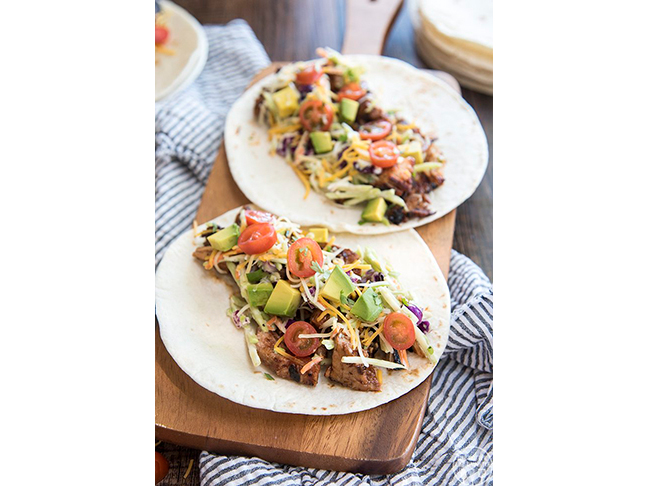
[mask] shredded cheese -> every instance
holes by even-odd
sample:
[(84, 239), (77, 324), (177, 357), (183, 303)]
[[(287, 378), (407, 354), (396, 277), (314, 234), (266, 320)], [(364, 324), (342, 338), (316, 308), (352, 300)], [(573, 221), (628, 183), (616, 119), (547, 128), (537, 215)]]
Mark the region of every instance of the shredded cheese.
[(365, 347), (369, 346), (374, 339), (382, 332), (384, 327), (384, 322), (378, 329), (369, 339), (364, 341), (364, 345)]
[(186, 479), (189, 475), (192, 469), (192, 467), (194, 463), (194, 459), (191, 459), (189, 463), (188, 467), (184, 475), (184, 479)]
[(346, 317), (330, 304), (321, 296), (320, 295), (319, 301), (320, 303), (330, 310), (335, 314), (337, 314), (350, 328), (350, 324)]
[(305, 200), (308, 196), (310, 192), (310, 184), (308, 180), (304, 175), (297, 167), (293, 166), (291, 166), (295, 172), (299, 179), (300, 179), (304, 186), (306, 191), (304, 197)]
[(282, 126), (277, 126), (268, 130), (268, 132), (271, 136), (273, 135), (282, 134), (284, 133), (296, 131), (302, 128), (300, 124), (294, 124), (290, 125)]

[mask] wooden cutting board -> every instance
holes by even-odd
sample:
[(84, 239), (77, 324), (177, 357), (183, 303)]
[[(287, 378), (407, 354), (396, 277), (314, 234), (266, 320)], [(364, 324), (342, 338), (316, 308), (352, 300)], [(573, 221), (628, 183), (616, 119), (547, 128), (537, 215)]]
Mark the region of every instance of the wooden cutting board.
[[(386, 474), (398, 472), (409, 462), (417, 441), (425, 412), (432, 376), (408, 393), (396, 400), (371, 410), (346, 415), (328, 416), (313, 416), (277, 413), (238, 405), (200, 387), (177, 366), (162, 343), (156, 322), (156, 437), (161, 440), (221, 454), (256, 456), (271, 461), (294, 465), (371, 474)], [(402, 2), (398, 0), (348, 0), (347, 31), (354, 26), (356, 36), (345, 36), (344, 53), (380, 53), (389, 28)], [(197, 223), (201, 224), (231, 209), (249, 202), (236, 185), (229, 171), (225, 150), (221, 145), (196, 216)], [(432, 251), (447, 279), (455, 220), (455, 210), (442, 218), (417, 229)], [(366, 30), (366, 23), (359, 19), (373, 18), (374, 25), (383, 23), (363, 37), (356, 34), (361, 28)], [(275, 71), (282, 63), (274, 63), (256, 76), (254, 82)], [(457, 87), (456, 81), (445, 73), (435, 73)]]

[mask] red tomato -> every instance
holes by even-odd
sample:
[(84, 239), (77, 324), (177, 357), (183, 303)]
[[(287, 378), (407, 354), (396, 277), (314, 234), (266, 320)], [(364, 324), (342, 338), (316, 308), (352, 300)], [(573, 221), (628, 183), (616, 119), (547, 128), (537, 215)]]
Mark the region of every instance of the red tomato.
[(312, 355), (319, 346), (320, 342), (319, 338), (299, 338), (299, 334), (312, 334), (317, 333), (316, 329), (310, 324), (304, 321), (298, 321), (291, 324), (286, 331), (284, 341), (289, 350), (297, 357), (304, 357)]
[(317, 272), (310, 267), (313, 261), (317, 262), (321, 266), (323, 263), (323, 253), (318, 243), (309, 238), (300, 238), (289, 247), (287, 255), (287, 259), (289, 270), (292, 274), (298, 277), (305, 278), (312, 276)]
[(394, 349), (401, 350), (405, 350), (411, 347), (415, 341), (415, 333), (414, 326), (411, 320), (403, 313), (393, 312), (385, 317), (384, 324), (384, 336), (387, 341)]
[(333, 111), (330, 105), (324, 103), (320, 100), (311, 100), (303, 103), (300, 108), (299, 115), (302, 124), (307, 131), (324, 131), (328, 130), (333, 121)]
[(352, 82), (342, 87), (338, 93), (338, 99), (347, 98), (358, 101), (361, 98), (366, 94), (366, 90), (361, 87), (359, 83), (355, 82)]
[(393, 166), (397, 163), (400, 153), (396, 145), (390, 141), (384, 140), (372, 143), (369, 147), (369, 153), (372, 164), (381, 168), (388, 168)]
[(296, 74), (296, 81), (298, 84), (307, 85), (314, 84), (322, 76), (323, 72), (312, 65), (297, 73)]
[(277, 239), (276, 231), (273, 225), (268, 223), (257, 223), (249, 226), (239, 235), (238, 244), (239, 248), (246, 254), (260, 254), (265, 252), (271, 248), (276, 243)]
[(274, 221), (274, 217), (272, 214), (261, 211), (251, 210), (246, 210), (245, 215), (247, 224), (250, 225), (258, 223), (270, 223)]
[(169, 464), (165, 457), (161, 454), (156, 451), (155, 454), (155, 482), (156, 484), (161, 481), (165, 478), (168, 472), (169, 468)]
[(155, 44), (163, 44), (167, 41), (169, 33), (167, 28), (159, 26), (155, 26)]
[(385, 120), (378, 120), (378, 121), (363, 125), (359, 130), (360, 138), (375, 141), (379, 140), (384, 138), (390, 134), (392, 129), (392, 125), (389, 121)]

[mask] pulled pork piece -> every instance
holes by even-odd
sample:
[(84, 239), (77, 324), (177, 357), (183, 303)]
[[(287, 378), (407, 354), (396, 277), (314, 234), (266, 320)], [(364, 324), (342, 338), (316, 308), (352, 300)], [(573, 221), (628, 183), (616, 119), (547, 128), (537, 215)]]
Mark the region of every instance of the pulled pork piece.
[(264, 101), (264, 97), (261, 93), (256, 100), (255, 103), (253, 113), (254, 111), (254, 116), (256, 120), (258, 120), (260, 115), (261, 107), (263, 105)]
[(385, 117), (385, 113), (381, 108), (373, 106), (373, 99), (371, 95), (367, 94), (359, 101), (360, 103), (358, 110), (357, 119), (357, 123), (361, 125), (367, 123), (380, 119)]
[(328, 74), (331, 88), (332, 91), (336, 93), (343, 87), (345, 83), (344, 80), (344, 76), (340, 74), (334, 74), (330, 73)]
[(407, 218), (422, 218), (433, 214), (433, 211), (430, 210), (428, 205), (430, 202), (429, 197), (425, 194), (413, 193), (406, 197), (405, 201), (408, 208)]
[(385, 189), (394, 189), (396, 194), (401, 197), (410, 193), (413, 187), (412, 169), (415, 163), (414, 159), (410, 157), (406, 157), (390, 168), (384, 170), (378, 179), (376, 186)]
[(278, 376), (285, 379), (289, 379), (298, 383), (310, 386), (316, 386), (318, 382), (321, 367), (319, 363), (315, 364), (304, 374), (300, 373), (301, 368), (309, 362), (310, 358), (301, 358), (293, 357), (289, 359), (274, 352), (274, 346), (279, 338), (278, 334), (274, 332), (264, 332), (259, 329), (257, 333), (258, 342), (256, 346), (261, 362), (270, 369)]
[(202, 246), (204, 247), (199, 247), (194, 251), (193, 256), (198, 259), (200, 260), (207, 261), (211, 255), (213, 250), (214, 249), (210, 246)]
[(332, 364), (326, 369), (325, 376), (332, 380), (353, 389), (361, 391), (380, 391), (381, 386), (378, 380), (375, 367), (371, 366), (366, 367), (361, 364), (342, 363), (342, 357), (347, 356), (354, 356), (358, 354), (352, 349), (351, 344), (346, 335), (340, 333), (335, 338), (335, 346), (332, 357)]
[(443, 184), (444, 180), (442, 173), (442, 168), (429, 172), (424, 172), (417, 174), (414, 178), (413, 192), (423, 193), (426, 194), (430, 192), (438, 187)]
[(349, 249), (344, 249), (339, 255), (344, 261), (346, 264), (350, 264), (355, 262), (359, 259), (359, 255), (355, 252)]

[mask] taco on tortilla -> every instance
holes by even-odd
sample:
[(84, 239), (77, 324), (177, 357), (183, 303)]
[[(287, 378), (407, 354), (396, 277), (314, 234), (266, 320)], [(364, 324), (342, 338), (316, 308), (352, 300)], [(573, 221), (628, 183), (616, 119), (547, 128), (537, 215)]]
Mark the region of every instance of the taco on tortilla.
[[(348, 413), (379, 405), (408, 392), (432, 372), (446, 345), (449, 320), (449, 293), (441, 272), (424, 242), (408, 232), (388, 235), (377, 240), (364, 237), (330, 234), (326, 228), (303, 228), (287, 219), (247, 207), (233, 210), (181, 237), (166, 253), (157, 273), (156, 309), (163, 341), (178, 364), (199, 384), (229, 399), (250, 406), (294, 413)], [(384, 249), (399, 266), (384, 259)]]
[[(360, 233), (383, 233), (427, 223), (454, 208), (473, 192), (484, 172), (488, 157), (483, 131), (474, 113), (456, 93), (444, 83), (399, 61), (373, 56), (343, 56), (329, 49), (318, 49), (322, 59), (288, 65), (253, 88), (236, 103), (228, 116), (225, 139), (230, 168), (237, 183), (249, 198), (262, 206), (299, 222), (325, 224), (332, 229)], [(314, 201), (307, 200), (311, 190), (317, 194)]]

